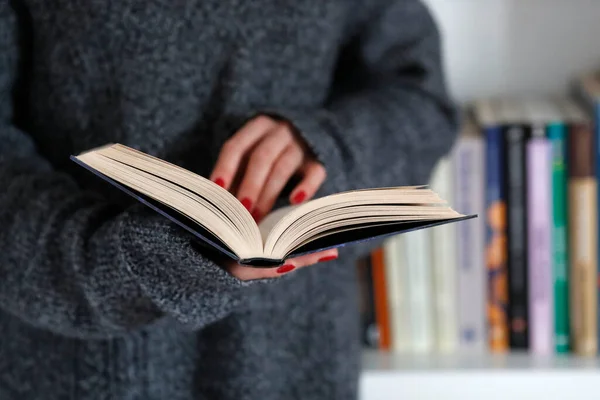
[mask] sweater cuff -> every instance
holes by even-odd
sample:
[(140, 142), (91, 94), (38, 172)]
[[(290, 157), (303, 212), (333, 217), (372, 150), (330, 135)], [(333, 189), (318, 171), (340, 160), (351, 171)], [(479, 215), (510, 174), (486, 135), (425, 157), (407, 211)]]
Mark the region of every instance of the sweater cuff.
[(230, 274), (208, 258), (200, 254), (192, 244), (190, 236), (161, 216), (153, 214), (152, 210), (147, 210), (141, 205), (136, 205), (123, 217), (119, 236), (121, 249), (125, 266), (137, 279), (144, 294), (165, 313), (192, 329), (197, 329), (223, 318), (240, 306), (245, 288), (260, 282), (256, 281), (242, 281)]

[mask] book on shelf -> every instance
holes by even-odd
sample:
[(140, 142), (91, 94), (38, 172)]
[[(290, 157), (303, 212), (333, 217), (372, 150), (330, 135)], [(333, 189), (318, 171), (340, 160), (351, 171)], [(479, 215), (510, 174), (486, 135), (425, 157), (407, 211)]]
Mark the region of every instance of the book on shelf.
[[(377, 328), (387, 333), (386, 342), (374, 345), (382, 349), (413, 353), (490, 351), (494, 353), (516, 350), (543, 355), (570, 353), (578, 355), (598, 355), (600, 314), (598, 287), (598, 228), (598, 176), (600, 172), (600, 74), (593, 74), (597, 87), (590, 84), (590, 77), (580, 82), (581, 96), (564, 95), (558, 96), (502, 97), (479, 100), (469, 105), (463, 114), (463, 125), (452, 150), (441, 158), (431, 173), (430, 185), (440, 196), (451, 198), (458, 212), (485, 216), (460, 223), (388, 238), (383, 246), (383, 273), (378, 273), (379, 286), (387, 288), (384, 294), (373, 293), (387, 316), (378, 319)], [(382, 305), (387, 296), (387, 309)]]
[(570, 246), (569, 250), (570, 282), (569, 294), (570, 298), (571, 331), (574, 350), (577, 354), (594, 355), (598, 352), (598, 306), (597, 283), (598, 279), (597, 234), (597, 178), (595, 174), (595, 156), (593, 127), (587, 116), (573, 108), (571, 119), (568, 143), (569, 154), (568, 183), (568, 223)]
[(507, 127), (500, 114), (501, 101), (497, 99), (482, 99), (476, 101), (472, 107), (473, 115), (475, 122), (481, 129), (485, 145), (484, 157), (485, 161), (485, 189), (484, 196), (485, 218), (485, 267), (487, 271), (487, 327), (489, 347), (494, 351), (506, 351), (509, 347), (508, 285), (507, 248), (507, 201), (504, 174), (505, 169), (504, 148), (504, 132)]
[(408, 284), (409, 324), (412, 351), (416, 353), (428, 353), (436, 348), (435, 344), (434, 305), (432, 279), (431, 249), (429, 239), (429, 231), (421, 230), (402, 235), (406, 248), (410, 250), (405, 252), (406, 260)]
[[(600, 236), (598, 232), (600, 225), (600, 214), (597, 210), (597, 203), (600, 198), (600, 186), (597, 181), (600, 176), (600, 68), (589, 71), (585, 71), (574, 79), (571, 84), (571, 91), (588, 118), (584, 123), (573, 126), (573, 130), (579, 132), (578, 137), (581, 146), (576, 146), (585, 153), (581, 155), (583, 159), (577, 161), (578, 170), (576, 175), (572, 173), (569, 188), (570, 196), (575, 196), (576, 201), (587, 200), (585, 212), (593, 221), (588, 221), (592, 225), (581, 225), (581, 229), (586, 236), (586, 242), (590, 247), (579, 246), (575, 249), (578, 253), (577, 255), (571, 254), (572, 261), (580, 268), (583, 264), (590, 275), (594, 275), (594, 268), (596, 272), (596, 276), (600, 276), (600, 266), (597, 251), (600, 245)], [(581, 350), (590, 349), (587, 353), (594, 353), (600, 342), (600, 305), (596, 304), (595, 308), (597, 315), (595, 328), (588, 325), (587, 329), (583, 328), (579, 319), (578, 335), (590, 336), (594, 330), (597, 338), (589, 345), (577, 347)], [(597, 293), (600, 288), (600, 279), (595, 279), (596, 283), (595, 289), (592, 295), (596, 297), (595, 303), (599, 302), (600, 298)], [(582, 213), (571, 206), (569, 210), (574, 213), (573, 219)], [(590, 281), (586, 283), (587, 292), (592, 290)], [(590, 234), (596, 245), (591, 244), (587, 238)], [(587, 143), (590, 147), (586, 149), (583, 143)], [(595, 190), (595, 198), (590, 192)], [(588, 296), (581, 295), (581, 300)], [(583, 336), (578, 336), (580, 342)], [(576, 229), (575, 225), (569, 229)], [(595, 311), (589, 309), (590, 313)]]
[(354, 190), (324, 196), (298, 205), (283, 207), (273, 211), (257, 224), (248, 211), (231, 193), (208, 179), (160, 159), (121, 144), (109, 144), (70, 157), (75, 162), (192, 233), (200, 242), (245, 265), (254, 266), (274, 266), (283, 264), (285, 259), (326, 249), (339, 247), (375, 238), (394, 235), (473, 218), (477, 216), (460, 214), (451, 208), (437, 193), (425, 186), (407, 186)]
[[(485, 350), (485, 282), (483, 238), (484, 224), (480, 217), (458, 224), (441, 226), (387, 238), (381, 246), (371, 252), (370, 257), (361, 258), (358, 263), (361, 298), (362, 336), (366, 347), (402, 353), (423, 354), (437, 352), (448, 354), (459, 350), (471, 353), (480, 353)], [(483, 160), (483, 140), (475, 124), (471, 122), (462, 129), (452, 149), (436, 163), (429, 180), (432, 189), (442, 197), (452, 199), (462, 213), (479, 215), (483, 213), (483, 191), (484, 187)], [(465, 114), (465, 122), (470, 118)]]
[(546, 354), (554, 353), (554, 317), (552, 289), (553, 283), (551, 258), (552, 254), (551, 220), (552, 210), (552, 144), (547, 135), (547, 121), (558, 119), (556, 108), (549, 102), (537, 102), (530, 105), (530, 121), (529, 128), (531, 136), (526, 145), (526, 159), (525, 173), (526, 186), (527, 242), (527, 250), (529, 321), (529, 345), (532, 352)]
[[(431, 255), (430, 260), (433, 283), (432, 293), (433, 297), (434, 320), (432, 332), (434, 332), (436, 348), (443, 352), (453, 352), (458, 346), (459, 341), (458, 334), (458, 313), (457, 286), (458, 282), (456, 249), (457, 243), (455, 225), (446, 224), (446, 225), (432, 228), (429, 232)], [(431, 188), (444, 198), (453, 199), (455, 195), (453, 180), (454, 171), (452, 167), (452, 152), (440, 159), (434, 169), (430, 179)]]
[(552, 280), (553, 292), (552, 290), (554, 331), (554, 345), (557, 353), (566, 353), (570, 351), (570, 338), (568, 280), (568, 260), (567, 223), (568, 219), (567, 200), (567, 142), (569, 127), (568, 123), (561, 118), (548, 124), (547, 135), (551, 145), (551, 217), (550, 217)]
[[(456, 265), (457, 281), (457, 318), (459, 342), (458, 348), (470, 352), (479, 352), (487, 347), (486, 298), (487, 291), (486, 287), (487, 277), (485, 267), (485, 218), (478, 218), (455, 225), (456, 261), (450, 261), (450, 265)], [(457, 211), (468, 214), (485, 215), (484, 193), (485, 189), (485, 142), (480, 130), (470, 113), (464, 113), (463, 124), (450, 158), (453, 170), (454, 202)]]
[(405, 235), (397, 235), (386, 240), (383, 245), (385, 275), (387, 291), (387, 300), (389, 304), (389, 319), (391, 335), (391, 342), (390, 347), (395, 352), (408, 352), (412, 347), (411, 343), (410, 324), (410, 309), (409, 296), (410, 284), (407, 265)]
[[(582, 241), (596, 240), (596, 213), (593, 208), (597, 201), (591, 194), (596, 190), (592, 159), (594, 148), (588, 119), (573, 97), (567, 96), (544, 96), (546, 97), (498, 98), (477, 102), (475, 112), (486, 136), (486, 159), (487, 169), (486, 194), (488, 213), (486, 217), (488, 262), (490, 345), (493, 350), (520, 349), (543, 353), (568, 351), (570, 345), (580, 354), (594, 352), (595, 340), (589, 339), (595, 332), (596, 289), (592, 279), (597, 263), (597, 257), (591, 249), (582, 254)], [(586, 177), (578, 175), (582, 173), (581, 164), (587, 162)], [(578, 331), (570, 343), (570, 332)], [(506, 284), (498, 284), (500, 279), (506, 279)], [(580, 224), (585, 219), (589, 225)], [(578, 253), (581, 261), (575, 260)]]
[(528, 216), (525, 209), (527, 196), (526, 167), (526, 147), (531, 135), (531, 125), (525, 121), (526, 113), (525, 105), (511, 99), (504, 99), (502, 107), (503, 119), (504, 161), (503, 165), (504, 169), (503, 175), (506, 194), (507, 263), (509, 300), (508, 307), (509, 329), (509, 342), (511, 348), (520, 349), (527, 349), (529, 345), (529, 328), (530, 324), (528, 302), (528, 291), (527, 238), (526, 229)]
[(384, 350), (389, 350), (391, 346), (390, 306), (388, 291), (386, 284), (388, 281), (385, 276), (386, 272), (385, 268), (384, 253), (383, 248), (379, 248), (370, 253), (370, 265), (372, 278), (376, 327), (377, 325), (378, 339), (379, 347)]

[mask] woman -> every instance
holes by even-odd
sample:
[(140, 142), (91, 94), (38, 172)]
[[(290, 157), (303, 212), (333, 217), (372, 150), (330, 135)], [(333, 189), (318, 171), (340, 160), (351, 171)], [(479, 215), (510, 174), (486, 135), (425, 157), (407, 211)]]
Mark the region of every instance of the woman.
[(254, 270), (228, 263), (192, 246), (188, 236), (152, 211), (120, 195), (69, 161), (69, 155), (110, 142), (124, 143), (198, 172), (231, 190), (258, 220), (276, 206), (353, 188), (425, 183), (436, 160), (450, 148), (455, 132), (455, 115), (445, 93), (437, 30), (425, 7), (417, 0), (342, 1), (126, 0), (116, 2), (92, 1), (0, 0), (0, 342), (0, 399), (349, 399), (356, 396), (360, 351), (353, 259), (366, 246), (343, 249), (338, 260), (334, 251), (289, 261), (284, 268)]

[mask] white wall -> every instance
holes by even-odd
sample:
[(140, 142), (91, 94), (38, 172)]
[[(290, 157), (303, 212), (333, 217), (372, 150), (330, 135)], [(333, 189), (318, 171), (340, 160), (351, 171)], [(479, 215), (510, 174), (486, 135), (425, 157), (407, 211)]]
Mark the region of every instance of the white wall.
[(563, 92), (573, 75), (587, 69), (600, 66), (600, 0), (423, 0), (430, 8), (442, 32), (446, 71), (451, 92), (458, 101), (468, 101), (477, 97), (501, 94), (522, 94)]

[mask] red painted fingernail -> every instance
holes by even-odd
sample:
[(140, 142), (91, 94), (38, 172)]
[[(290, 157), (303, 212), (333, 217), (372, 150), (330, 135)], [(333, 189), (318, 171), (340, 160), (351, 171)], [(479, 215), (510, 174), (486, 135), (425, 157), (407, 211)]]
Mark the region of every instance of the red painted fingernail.
[(217, 178), (214, 182), (218, 185), (224, 188), (225, 186), (225, 184), (224, 179), (220, 178)]
[(253, 218), (257, 223), (260, 222), (260, 221), (262, 217), (261, 213), (257, 210), (256, 210), (251, 213), (251, 214)]
[(252, 202), (249, 198), (245, 197), (247, 198), (242, 199), (241, 204), (249, 211), (251, 211)]
[(293, 204), (297, 204), (300, 203), (305, 200), (306, 196), (306, 195), (305, 191), (302, 191), (302, 190), (293, 196), (292, 201)]
[(280, 274), (286, 273), (291, 271), (295, 269), (295, 266), (291, 264), (287, 264), (277, 268), (276, 272)]
[(325, 262), (337, 259), (339, 257), (336, 255), (333, 255), (329, 256), (323, 257), (318, 260), (318, 262)]

